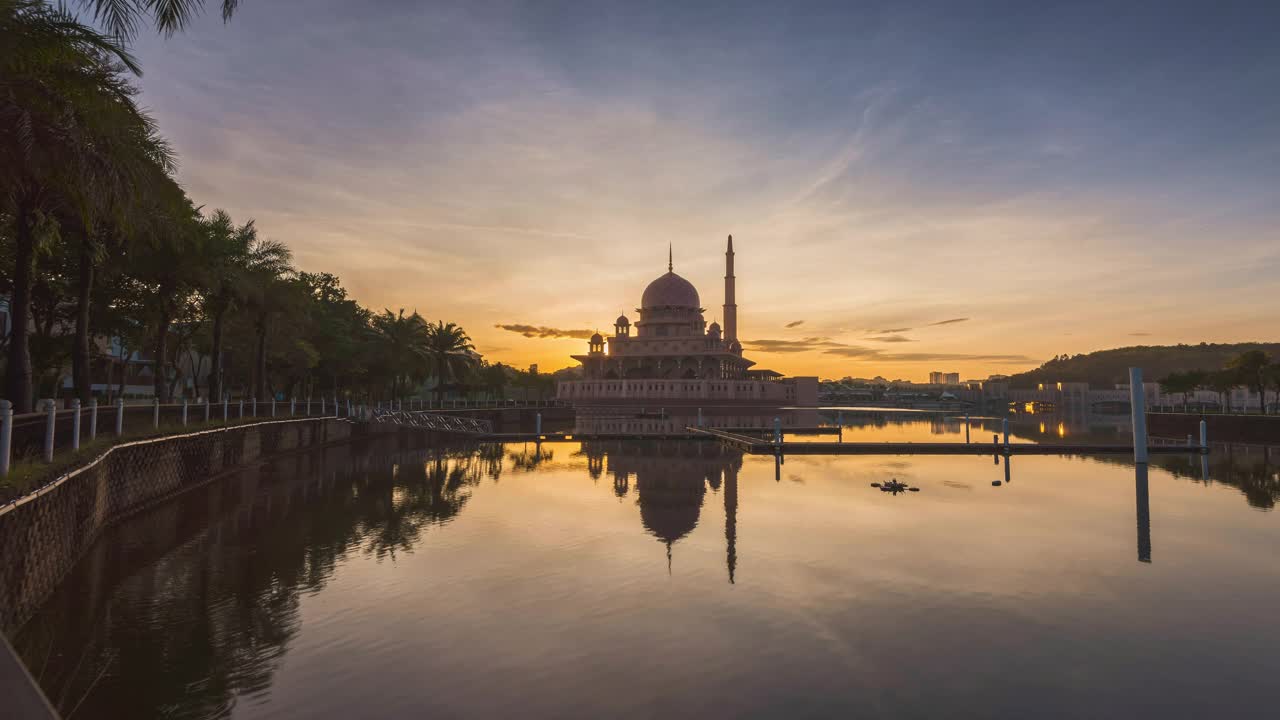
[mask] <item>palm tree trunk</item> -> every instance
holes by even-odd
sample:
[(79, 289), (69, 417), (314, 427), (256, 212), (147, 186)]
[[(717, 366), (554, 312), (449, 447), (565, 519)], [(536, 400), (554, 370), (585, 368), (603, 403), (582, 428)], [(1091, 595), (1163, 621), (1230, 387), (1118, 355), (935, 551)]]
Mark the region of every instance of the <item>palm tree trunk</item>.
[(72, 369), (73, 383), (76, 395), (86, 405), (91, 398), (90, 357), (90, 343), (89, 328), (91, 293), (94, 274), (94, 265), (91, 248), (88, 238), (82, 238), (80, 243), (79, 274), (77, 281), (76, 311), (72, 358)]
[(267, 386), (266, 377), (266, 356), (267, 334), (267, 319), (261, 318), (257, 325), (257, 334), (255, 356), (255, 370), (254, 397), (264, 400)]
[(209, 399), (221, 398), (223, 391), (223, 384), (222, 380), (223, 364), (222, 354), (224, 322), (227, 308), (223, 307), (216, 311), (213, 317), (212, 329), (211, 368), (209, 378)]
[(167, 335), (171, 324), (171, 319), (167, 308), (161, 303), (162, 309), (158, 320), (154, 344), (153, 371), (153, 377), (155, 397), (162, 402), (168, 402), (168, 386), (165, 380), (165, 375)]
[(15, 220), (16, 231), (14, 281), (10, 309), (11, 325), (5, 379), (5, 396), (12, 402), (15, 413), (32, 412), (32, 371), (29, 347), (31, 295), (34, 271), (35, 240), (30, 223), (30, 214), (21, 205)]

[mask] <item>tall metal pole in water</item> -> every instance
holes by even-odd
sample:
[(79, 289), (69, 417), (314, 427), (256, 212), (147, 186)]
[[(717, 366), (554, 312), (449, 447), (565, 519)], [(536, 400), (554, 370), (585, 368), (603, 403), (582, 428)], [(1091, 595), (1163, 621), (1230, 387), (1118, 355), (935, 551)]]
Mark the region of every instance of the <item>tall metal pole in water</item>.
[(966, 411), (965, 420), (965, 439), (966, 444), (970, 444), (970, 433), (971, 425), (970, 414)]
[(1131, 412), (1131, 422), (1133, 435), (1134, 455), (1134, 462), (1144, 464), (1148, 462), (1147, 432), (1145, 406), (1145, 395), (1143, 391), (1143, 376), (1141, 368), (1129, 368)]
[(1137, 553), (1139, 562), (1150, 563), (1152, 547), (1150, 525), (1150, 515), (1148, 473), (1148, 466), (1144, 463), (1138, 463), (1135, 468), (1136, 519), (1137, 527)]

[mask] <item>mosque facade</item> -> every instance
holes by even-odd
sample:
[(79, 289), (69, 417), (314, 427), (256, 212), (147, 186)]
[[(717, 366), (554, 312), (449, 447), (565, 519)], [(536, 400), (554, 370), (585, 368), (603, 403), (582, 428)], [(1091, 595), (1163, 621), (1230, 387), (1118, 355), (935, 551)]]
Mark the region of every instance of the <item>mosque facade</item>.
[(643, 293), (635, 324), (624, 314), (616, 319), (612, 336), (591, 335), (586, 353), (571, 356), (582, 365), (582, 379), (559, 382), (557, 399), (581, 404), (598, 403), (638, 403), (662, 401), (667, 404), (694, 403), (706, 401), (815, 405), (817, 401), (817, 377), (784, 378), (779, 372), (754, 368), (755, 363), (745, 357), (738, 335), (733, 239), (730, 235), (727, 242), (723, 313), (724, 325), (706, 322), (699, 294), (692, 283), (675, 273), (669, 249), (668, 272), (651, 282)]

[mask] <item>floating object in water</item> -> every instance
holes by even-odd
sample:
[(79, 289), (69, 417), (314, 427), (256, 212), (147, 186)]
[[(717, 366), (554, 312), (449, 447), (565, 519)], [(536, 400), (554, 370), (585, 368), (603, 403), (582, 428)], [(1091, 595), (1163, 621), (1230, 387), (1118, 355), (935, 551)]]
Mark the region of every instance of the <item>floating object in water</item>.
[(1002, 481), (998, 480), (992, 481), (992, 486), (997, 487), (1001, 486), (1002, 485)]
[(896, 494), (907, 491), (918, 492), (919, 488), (912, 488), (894, 478), (885, 483), (871, 483), (872, 487), (877, 487), (883, 492), (888, 492), (896, 495)]

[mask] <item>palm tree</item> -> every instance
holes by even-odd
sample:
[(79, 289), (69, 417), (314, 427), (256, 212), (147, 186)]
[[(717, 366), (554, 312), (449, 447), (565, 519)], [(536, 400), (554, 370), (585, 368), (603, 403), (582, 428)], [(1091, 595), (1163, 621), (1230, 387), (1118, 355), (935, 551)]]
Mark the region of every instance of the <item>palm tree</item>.
[(254, 398), (264, 399), (268, 397), (267, 358), (270, 332), (275, 319), (302, 305), (305, 301), (305, 288), (292, 275), (292, 269), (282, 274), (274, 265), (254, 268), (249, 272), (251, 291), (247, 297), (247, 303), (252, 311), (255, 348), (251, 382)]
[(399, 398), (411, 380), (424, 378), (431, 362), (431, 326), (416, 311), (407, 317), (402, 307), (397, 314), (387, 309), (381, 314), (373, 317), (371, 321), (383, 360), (386, 364), (392, 377), (391, 397)]
[(446, 384), (460, 376), (474, 361), (474, 347), (465, 331), (453, 323), (438, 322), (429, 325), (428, 350), (431, 370), (436, 378), (435, 391), (438, 403), (442, 401)]
[(237, 227), (225, 210), (217, 210), (203, 221), (202, 259), (207, 275), (203, 297), (205, 314), (210, 322), (211, 341), (210, 398), (221, 398), (223, 393), (224, 354), (223, 349), (225, 323), (229, 311), (253, 292), (253, 279), (265, 276), (284, 276), (288, 271), (291, 254), (287, 247), (280, 242), (259, 238), (253, 219)]
[[(204, 6), (204, 0), (80, 0), (81, 5), (92, 9), (94, 19), (116, 36), (127, 39), (135, 34), (141, 19), (145, 16), (151, 17), (157, 31), (169, 35), (185, 28), (187, 24)], [(239, 4), (239, 0), (221, 0), (221, 14), (224, 22), (230, 19)]]
[(133, 90), (123, 78), (122, 69), (138, 73), (138, 65), (118, 43), (37, 0), (0, 0), (0, 126), (16, 130), (0, 135), (0, 214), (6, 215), (11, 229), (14, 257), (10, 339), (6, 367), (5, 394), (22, 413), (32, 406), (32, 371), (29, 342), (32, 287), (35, 257), (40, 248), (58, 237), (62, 228), (56, 217), (74, 215), (89, 235), (99, 210), (134, 180), (139, 166), (130, 159), (149, 160), (168, 172), (173, 161), (154, 133), (153, 124), (133, 103)]

